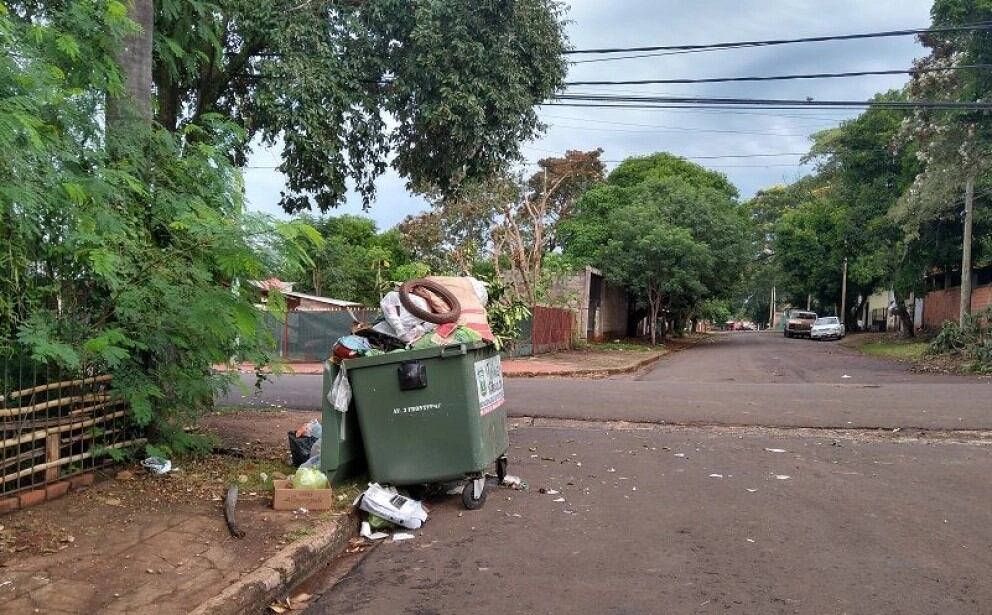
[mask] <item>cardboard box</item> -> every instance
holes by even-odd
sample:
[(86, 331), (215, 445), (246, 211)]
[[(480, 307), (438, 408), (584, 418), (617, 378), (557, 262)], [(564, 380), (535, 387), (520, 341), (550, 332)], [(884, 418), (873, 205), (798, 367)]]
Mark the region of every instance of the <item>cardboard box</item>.
[(293, 489), (291, 480), (273, 480), (274, 491), (273, 496), (273, 510), (294, 510), (302, 508), (312, 511), (330, 510), (333, 505), (333, 490), (329, 488), (325, 489)]

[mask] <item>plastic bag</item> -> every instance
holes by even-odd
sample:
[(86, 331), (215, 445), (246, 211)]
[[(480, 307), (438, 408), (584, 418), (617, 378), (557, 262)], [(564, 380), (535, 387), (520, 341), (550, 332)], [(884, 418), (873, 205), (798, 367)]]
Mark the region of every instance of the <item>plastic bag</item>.
[(369, 483), (369, 487), (360, 498), (359, 507), (365, 511), (408, 529), (419, 529), (427, 519), (427, 513), (420, 502), (398, 494), (394, 487), (383, 487), (376, 483)]
[[(392, 329), (396, 337), (408, 343), (414, 342), (434, 329), (435, 325), (424, 321), (411, 314), (402, 304), (397, 291), (392, 291), (384, 296), (380, 303), (380, 307), (386, 320)], [(427, 312), (428, 304), (426, 300), (416, 295), (411, 295), (410, 300)]]
[(298, 466), (301, 468), (312, 468), (319, 469), (320, 465), (321, 449), (321, 440), (317, 439), (313, 444), (310, 450), (308, 459)]
[(297, 489), (309, 490), (316, 489), (326, 489), (329, 483), (325, 474), (318, 469), (306, 467), (300, 467), (293, 476), (292, 483), (292, 488)]
[(478, 279), (473, 277), (468, 277), (469, 280), (482, 306), (487, 306), (489, 301), (488, 290), (485, 283)]
[(329, 402), (333, 408), (342, 413), (347, 412), (351, 402), (352, 396), (352, 390), (345, 369), (340, 369), (329, 392), (327, 397)]
[(292, 463), (295, 466), (299, 466), (307, 462), (311, 454), (312, 449), (315, 444), (319, 444), (319, 439), (309, 436), (297, 436), (296, 432), (290, 431), (288, 435), (289, 446)]

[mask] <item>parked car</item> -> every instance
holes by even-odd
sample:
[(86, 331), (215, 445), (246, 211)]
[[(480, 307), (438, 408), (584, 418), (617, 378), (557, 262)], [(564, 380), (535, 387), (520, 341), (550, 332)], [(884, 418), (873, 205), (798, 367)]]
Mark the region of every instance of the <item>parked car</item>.
[(841, 339), (845, 334), (845, 326), (840, 322), (838, 317), (822, 317), (815, 320), (810, 332), (810, 338), (814, 340), (837, 339)]
[(785, 326), (784, 335), (786, 338), (797, 337), (810, 337), (813, 324), (817, 319), (816, 313), (804, 311), (795, 311), (790, 314)]

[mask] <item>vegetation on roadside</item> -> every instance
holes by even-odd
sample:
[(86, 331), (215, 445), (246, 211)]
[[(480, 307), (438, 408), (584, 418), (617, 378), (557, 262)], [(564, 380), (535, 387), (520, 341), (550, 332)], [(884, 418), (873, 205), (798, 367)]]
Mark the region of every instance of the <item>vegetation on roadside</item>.
[(927, 342), (915, 340), (884, 338), (879, 339), (868, 339), (858, 340), (848, 345), (867, 355), (904, 361), (918, 361), (926, 356), (929, 346)]
[(930, 343), (927, 349), (928, 356), (936, 356), (945, 355), (961, 359), (970, 370), (981, 373), (992, 373), (992, 306), (982, 311), (968, 316), (962, 326), (954, 322), (945, 322), (943, 327)]

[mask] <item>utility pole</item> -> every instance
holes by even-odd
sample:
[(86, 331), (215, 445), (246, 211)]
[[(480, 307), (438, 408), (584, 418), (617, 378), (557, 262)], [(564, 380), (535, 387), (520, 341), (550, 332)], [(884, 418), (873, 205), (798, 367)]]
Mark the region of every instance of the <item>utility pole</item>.
[(972, 252), (973, 230), (974, 194), (974, 178), (970, 175), (966, 181), (966, 185), (962, 255), (961, 282), (959, 324), (963, 327), (967, 316), (971, 313), (972, 283)]
[(775, 313), (776, 293), (776, 289), (773, 284), (771, 291), (770, 298), (770, 310), (769, 325), (769, 329), (775, 329)]
[(806, 309), (807, 311), (811, 310), (811, 293), (807, 295), (807, 302)]
[(842, 325), (846, 324), (846, 306), (848, 258), (845, 255), (843, 262), (842, 285), (842, 293), (839, 317)]

